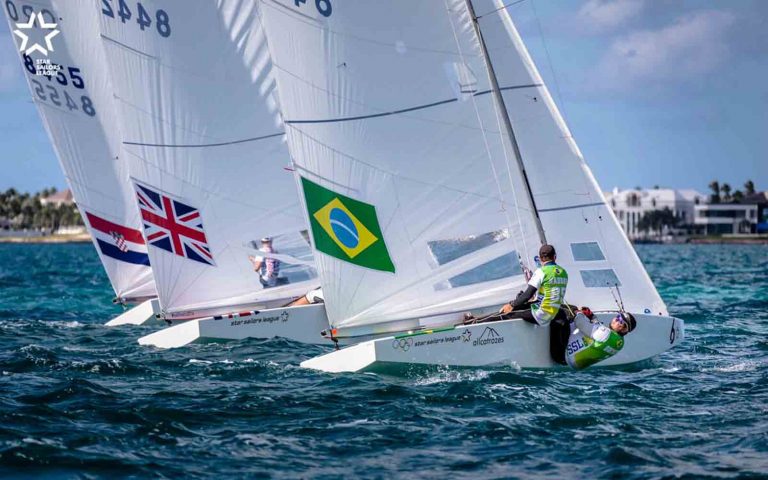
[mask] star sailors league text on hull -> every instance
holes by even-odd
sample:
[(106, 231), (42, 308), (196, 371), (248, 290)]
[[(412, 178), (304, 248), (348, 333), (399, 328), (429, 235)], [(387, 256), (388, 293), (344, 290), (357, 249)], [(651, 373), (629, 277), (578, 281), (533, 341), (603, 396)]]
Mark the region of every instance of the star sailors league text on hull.
[[(331, 373), (369, 371), (383, 371), (404, 365), (439, 365), (461, 367), (512, 366), (518, 368), (556, 368), (561, 366), (552, 361), (550, 354), (549, 328), (537, 327), (518, 319), (514, 319), (470, 325), (460, 325), (450, 328), (413, 332), (368, 341), (301, 362), (302, 367)], [(627, 338), (626, 346), (617, 354), (597, 366), (609, 366), (640, 362), (660, 354), (681, 343), (684, 338), (684, 323), (680, 319), (655, 315), (637, 315), (638, 327)], [(609, 323), (614, 313), (596, 314), (605, 325)]]

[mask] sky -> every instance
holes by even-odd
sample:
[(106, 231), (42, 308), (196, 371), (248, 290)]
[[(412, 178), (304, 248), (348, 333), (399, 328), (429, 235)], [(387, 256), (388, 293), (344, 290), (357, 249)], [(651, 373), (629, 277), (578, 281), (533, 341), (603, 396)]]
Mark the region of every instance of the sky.
[[(603, 190), (639, 187), (693, 188), (706, 193), (709, 182), (716, 179), (739, 189), (750, 178), (760, 190), (768, 187), (768, 0), (507, 0), (506, 4), (586, 159)], [(37, 191), (49, 186), (66, 187), (65, 180), (31, 98), (6, 21), (0, 23), (0, 189), (14, 187), (22, 191)]]

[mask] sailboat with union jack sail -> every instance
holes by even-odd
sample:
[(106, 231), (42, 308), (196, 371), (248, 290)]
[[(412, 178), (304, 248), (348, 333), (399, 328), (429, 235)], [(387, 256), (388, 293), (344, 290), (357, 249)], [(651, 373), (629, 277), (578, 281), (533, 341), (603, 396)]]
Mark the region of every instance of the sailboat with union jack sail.
[[(139, 343), (161, 347), (174, 347), (208, 338), (227, 339), (281, 336), (297, 340), (329, 342), (318, 333), (328, 325), (323, 305), (280, 308), (319, 285), (284, 134), (267, 46), (260, 22), (257, 2), (226, 1), (197, 3), (193, 12), (184, 2), (142, 3), (141, 9), (155, 21), (149, 26), (121, 20), (129, 14), (125, 8), (111, 9), (104, 5), (99, 16), (101, 46), (105, 49), (122, 131), (120, 156), (129, 159), (130, 184), (139, 213), (160, 304), (160, 317), (172, 326), (141, 338)], [(262, 239), (268, 239), (272, 248), (262, 247)]]

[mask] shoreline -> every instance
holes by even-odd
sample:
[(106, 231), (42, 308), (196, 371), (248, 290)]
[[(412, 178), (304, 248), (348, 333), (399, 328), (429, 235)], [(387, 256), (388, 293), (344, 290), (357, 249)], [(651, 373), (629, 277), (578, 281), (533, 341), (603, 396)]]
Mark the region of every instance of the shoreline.
[[(722, 237), (718, 236), (704, 237), (693, 237), (689, 238), (685, 241), (667, 242), (661, 241), (633, 241), (632, 245), (643, 244), (720, 244), (753, 245), (768, 245), (768, 236), (759, 235), (761, 236), (735, 237)], [(81, 233), (79, 234), (71, 234), (36, 236), (23, 237), (21, 236), (14, 236), (0, 237), (0, 244), (52, 244), (75, 243), (91, 243), (91, 236), (87, 233)]]
[(730, 244), (753, 245), (768, 245), (768, 238), (765, 237), (761, 238), (723, 238), (714, 237), (710, 238), (691, 238), (688, 243), (693, 244)]
[(16, 236), (0, 237), (0, 244), (51, 244), (74, 243), (91, 243), (91, 236), (85, 232), (80, 234), (49, 235), (41, 236), (36, 236), (22, 237)]

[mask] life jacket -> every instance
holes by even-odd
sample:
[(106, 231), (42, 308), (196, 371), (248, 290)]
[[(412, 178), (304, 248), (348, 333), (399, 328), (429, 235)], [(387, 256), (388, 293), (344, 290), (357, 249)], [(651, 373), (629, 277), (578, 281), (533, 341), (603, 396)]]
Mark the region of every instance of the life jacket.
[(602, 361), (618, 353), (624, 347), (624, 338), (606, 326), (599, 323), (592, 323), (580, 312), (571, 326), (571, 334), (565, 349), (565, 359), (570, 366), (576, 369), (583, 369)]
[[(260, 273), (262, 277), (265, 281), (270, 281), (275, 279), (278, 277), (280, 265), (280, 261), (272, 257), (264, 256), (264, 260), (262, 264)], [(278, 253), (271, 247), (267, 249), (262, 249), (263, 252), (267, 254), (272, 253)]]
[(568, 275), (565, 269), (553, 262), (539, 267), (543, 274), (543, 279), (538, 289), (536, 302), (531, 305), (532, 314), (537, 320), (539, 324), (545, 324), (551, 321), (557, 314), (562, 304), (565, 295), (568, 282)]

